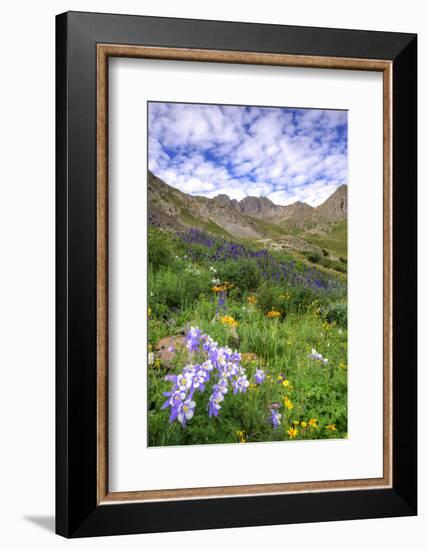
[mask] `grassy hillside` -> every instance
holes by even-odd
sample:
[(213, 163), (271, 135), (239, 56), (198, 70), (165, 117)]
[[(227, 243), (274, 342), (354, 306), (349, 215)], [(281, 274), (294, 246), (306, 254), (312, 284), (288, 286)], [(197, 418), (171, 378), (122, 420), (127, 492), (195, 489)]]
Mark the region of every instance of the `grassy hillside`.
[[(284, 252), (272, 253), (260, 247), (214, 236), (195, 228), (177, 235), (160, 229), (149, 228), (149, 395), (148, 404), (149, 446), (238, 442), (277, 441), (347, 437), (347, 340), (346, 277), (308, 263)], [(219, 352), (226, 362), (217, 362)]]
[(323, 232), (324, 234), (305, 232), (301, 234), (302, 238), (313, 244), (332, 252), (335, 256), (340, 257), (347, 258), (347, 220), (342, 220), (328, 225)]

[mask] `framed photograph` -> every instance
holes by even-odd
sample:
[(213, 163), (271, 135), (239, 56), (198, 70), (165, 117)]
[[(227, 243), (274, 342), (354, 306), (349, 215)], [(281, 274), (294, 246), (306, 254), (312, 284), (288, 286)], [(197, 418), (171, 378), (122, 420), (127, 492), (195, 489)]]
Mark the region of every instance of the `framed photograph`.
[(410, 34), (70, 12), (56, 16), (57, 216), (56, 526), (58, 535), (75, 537), (416, 515), (417, 511), (416, 294), (416, 100), (417, 36)]

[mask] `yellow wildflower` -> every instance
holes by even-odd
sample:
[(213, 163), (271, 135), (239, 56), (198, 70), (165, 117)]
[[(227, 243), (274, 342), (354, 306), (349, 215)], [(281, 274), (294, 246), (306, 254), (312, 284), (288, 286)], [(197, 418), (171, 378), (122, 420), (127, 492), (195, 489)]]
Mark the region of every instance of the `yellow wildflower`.
[(308, 425), (312, 428), (317, 428), (317, 420), (316, 418), (312, 418), (308, 421)]
[(283, 380), (282, 385), (286, 388), (292, 389), (292, 386), (290, 381), (288, 380)]
[(257, 304), (257, 300), (256, 296), (252, 295), (247, 297), (247, 300), (250, 305), (254, 305)]
[(281, 316), (281, 314), (280, 312), (273, 309), (267, 313), (266, 316), (269, 318), (277, 318)]
[(345, 363), (341, 362), (339, 364), (339, 368), (346, 370), (347, 369), (347, 365)]
[(238, 430), (236, 433), (239, 439), (239, 443), (245, 443), (246, 441), (245, 435), (245, 431)]
[(307, 422), (306, 421), (302, 421), (301, 423), (301, 427), (304, 428), (308, 427), (307, 426)]
[(282, 382), (284, 380), (284, 376), (283, 374), (279, 374), (277, 378), (278, 381)]
[(161, 364), (161, 362), (160, 358), (156, 358), (154, 364), (154, 365), (156, 368), (160, 368)]
[(332, 431), (337, 431), (336, 425), (334, 424), (330, 424), (326, 426), (326, 429)]
[(148, 311), (148, 316), (150, 317), (152, 314), (152, 310), (149, 306)]
[(294, 406), (290, 399), (287, 397), (285, 397), (284, 402), (285, 406), (288, 410), (292, 410)]
[(296, 420), (292, 421), (293, 424), (297, 426), (298, 424), (299, 426), (300, 422), (301, 421)]
[(289, 434), (290, 439), (294, 439), (298, 434), (298, 430), (296, 428), (290, 427), (287, 431), (288, 436)]
[(220, 319), (223, 324), (226, 324), (232, 327), (236, 327), (239, 325), (238, 323), (233, 317), (229, 316), (224, 316)]

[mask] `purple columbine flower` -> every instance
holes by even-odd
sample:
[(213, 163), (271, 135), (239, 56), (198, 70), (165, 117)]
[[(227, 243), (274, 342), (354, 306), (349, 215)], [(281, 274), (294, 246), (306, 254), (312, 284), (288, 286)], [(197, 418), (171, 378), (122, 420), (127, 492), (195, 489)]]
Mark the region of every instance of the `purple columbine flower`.
[(266, 375), (264, 371), (261, 369), (256, 369), (256, 371), (254, 375), (254, 379), (257, 385), (258, 384), (262, 384), (265, 379)]
[(209, 379), (209, 373), (203, 369), (199, 365), (194, 368), (192, 373), (188, 375), (191, 383), (192, 390), (198, 390), (201, 392), (203, 392), (205, 388), (205, 384)]
[(162, 411), (168, 407), (170, 407), (174, 408), (174, 407), (179, 405), (180, 403), (186, 399), (186, 391), (180, 390), (174, 390), (170, 392), (164, 392), (163, 395), (168, 398), (161, 407)]
[(249, 381), (247, 380), (246, 375), (241, 375), (243, 376), (239, 376), (233, 384), (234, 389), (233, 394), (240, 393), (245, 393), (249, 385)]
[(200, 345), (201, 331), (199, 328), (191, 327), (186, 336), (187, 340), (187, 347), (190, 352), (197, 351)]
[(277, 429), (281, 422), (280, 421), (282, 415), (276, 410), (275, 409), (271, 409), (270, 411), (271, 413), (271, 417), (270, 419), (272, 423), (272, 425), (275, 431)]
[(222, 402), (224, 398), (223, 393), (214, 391), (210, 397), (209, 400), (208, 407), (208, 411), (209, 417), (215, 416), (216, 418), (218, 415), (218, 411), (220, 410), (221, 406), (220, 407), (220, 402)]
[(196, 404), (193, 400), (188, 399), (178, 405), (171, 416), (175, 415), (174, 416), (174, 421), (176, 417), (181, 424), (183, 428), (185, 427), (187, 420), (189, 420), (193, 417)]

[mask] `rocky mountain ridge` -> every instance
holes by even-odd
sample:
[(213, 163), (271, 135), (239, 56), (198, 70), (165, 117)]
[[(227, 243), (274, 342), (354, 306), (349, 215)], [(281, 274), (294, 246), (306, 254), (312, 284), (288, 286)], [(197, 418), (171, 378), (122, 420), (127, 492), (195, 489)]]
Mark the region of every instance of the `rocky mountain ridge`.
[(186, 227), (202, 227), (213, 233), (230, 235), (234, 237), (256, 239), (274, 236), (278, 237), (293, 230), (313, 230), (347, 218), (347, 185), (342, 185), (323, 203), (316, 208), (299, 201), (289, 205), (276, 205), (266, 197), (248, 196), (241, 200), (231, 199), (225, 193), (212, 198), (189, 195), (169, 185), (149, 171), (148, 176), (148, 209), (149, 223), (157, 226), (175, 229)]

